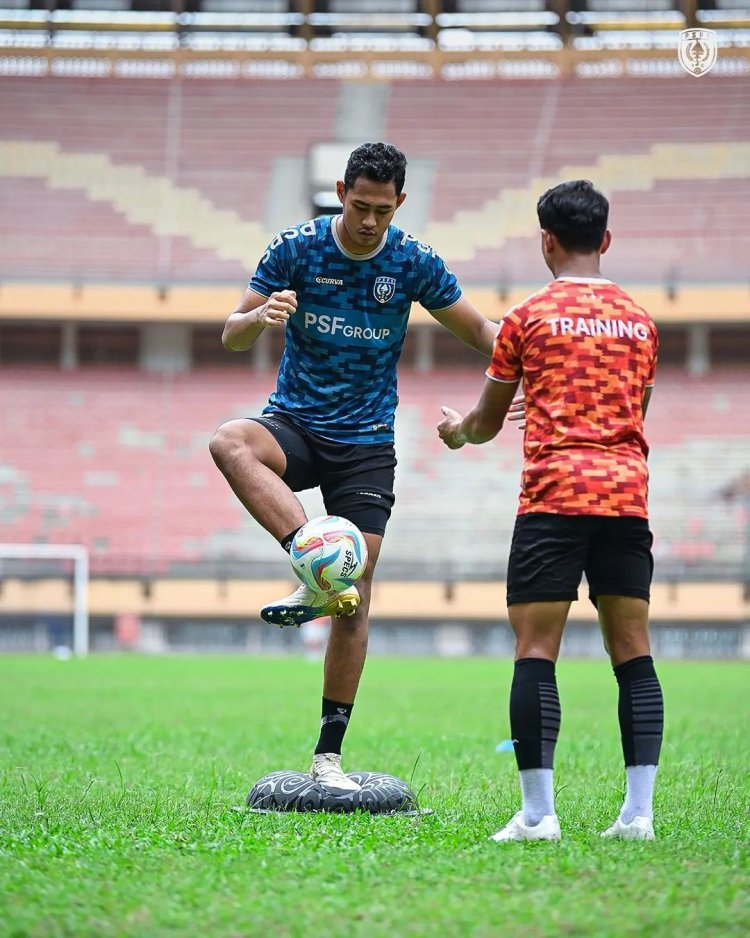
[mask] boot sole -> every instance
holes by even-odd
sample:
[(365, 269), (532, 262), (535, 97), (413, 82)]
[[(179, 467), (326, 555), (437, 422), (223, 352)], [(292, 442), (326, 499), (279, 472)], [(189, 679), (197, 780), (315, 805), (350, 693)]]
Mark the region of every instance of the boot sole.
[(314, 609), (303, 607), (279, 604), (262, 608), (260, 614), (263, 620), (280, 628), (289, 627), (299, 627), (305, 622), (326, 615), (349, 617), (355, 614), (359, 604), (359, 598), (351, 597), (337, 597), (323, 607)]

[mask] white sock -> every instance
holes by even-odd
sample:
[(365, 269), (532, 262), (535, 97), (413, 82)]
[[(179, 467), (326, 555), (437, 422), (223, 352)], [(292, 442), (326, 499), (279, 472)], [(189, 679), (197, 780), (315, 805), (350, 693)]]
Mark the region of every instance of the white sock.
[(554, 802), (553, 769), (523, 769), (519, 773), (522, 795), (522, 806), (524, 823), (529, 826), (536, 826), (545, 815), (555, 815)]
[(625, 823), (630, 823), (635, 816), (653, 818), (653, 795), (655, 779), (657, 769), (657, 765), (636, 765), (626, 767), (627, 784), (625, 801), (620, 813), (620, 819)]

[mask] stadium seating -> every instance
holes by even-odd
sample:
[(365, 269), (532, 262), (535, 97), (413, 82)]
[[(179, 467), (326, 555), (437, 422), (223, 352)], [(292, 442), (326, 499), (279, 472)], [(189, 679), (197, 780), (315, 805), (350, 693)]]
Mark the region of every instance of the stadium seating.
[(275, 82), (156, 81), (150, 80), (5, 80), (0, 105), (0, 194), (12, 210), (0, 215), (0, 272), (6, 276), (91, 281), (110, 279), (147, 282), (237, 281), (269, 241), (265, 221), (274, 159), (305, 156), (310, 140), (332, 137), (336, 103), (335, 82), (294, 83), (293, 93)]
[[(67, 373), (52, 369), (5, 368), (0, 371), (0, 421), (4, 428), (0, 457), (0, 540), (17, 542), (84, 543), (90, 547), (93, 571), (150, 575), (204, 569), (263, 575), (283, 574), (283, 557), (273, 549), (266, 534), (242, 510), (212, 462), (206, 445), (215, 427), (225, 419), (259, 412), (273, 384), (273, 374), (253, 375), (241, 369), (201, 370), (175, 377), (147, 375), (131, 369), (89, 368)], [(444, 448), (434, 432), (442, 403), (465, 409), (474, 399), (482, 380), (480, 371), (402, 372), (397, 430), (397, 501), (380, 563), (388, 577), (435, 576), (447, 580), (502, 575), (515, 512), (521, 462), (521, 436), (511, 424), (494, 443), (453, 453)], [(687, 385), (684, 373), (662, 369), (648, 420), (651, 454), (651, 509), (657, 540), (658, 576), (678, 578), (739, 570), (743, 553), (743, 503), (725, 497), (725, 489), (748, 467), (750, 390), (743, 370), (718, 370)], [(301, 496), (309, 513), (317, 513), (322, 505), (317, 492)], [(687, 387), (693, 405), (686, 420)]]
[[(710, 76), (700, 82), (683, 78), (483, 82), (401, 81), (391, 87), (385, 117), (385, 135), (421, 165), (435, 165), (430, 223), (418, 234), (434, 244), (466, 283), (536, 282), (540, 272), (533, 206), (541, 188), (571, 174), (590, 176), (611, 194), (616, 245), (606, 268), (611, 275), (631, 282), (742, 281), (750, 245), (740, 206), (750, 200), (750, 103), (745, 80)], [(340, 84), (327, 78), (309, 82), (125, 79), (5, 78), (0, 103), (0, 197), (9, 210), (0, 214), (0, 275), (6, 279), (36, 277), (54, 280), (237, 281), (269, 238), (274, 160), (305, 157), (310, 144), (335, 137)]]
[[(747, 149), (740, 150), (741, 162), (731, 171), (722, 164), (734, 142), (750, 142), (750, 101), (741, 82), (718, 79), (694, 88), (682, 80), (635, 80), (448, 83), (404, 82), (391, 98), (387, 134), (413, 156), (431, 157), (437, 164), (430, 237), (463, 280), (525, 282), (539, 276), (537, 240), (527, 238), (534, 230), (534, 203), (542, 188), (570, 175), (590, 177), (611, 194), (616, 247), (606, 262), (610, 275), (640, 282), (662, 282), (673, 275), (690, 280), (736, 280), (749, 246), (748, 235), (735, 201), (750, 194)], [(680, 145), (682, 160), (706, 144), (716, 147), (711, 158), (706, 150), (701, 166), (691, 168), (686, 179), (676, 164), (674, 153), (659, 146)]]

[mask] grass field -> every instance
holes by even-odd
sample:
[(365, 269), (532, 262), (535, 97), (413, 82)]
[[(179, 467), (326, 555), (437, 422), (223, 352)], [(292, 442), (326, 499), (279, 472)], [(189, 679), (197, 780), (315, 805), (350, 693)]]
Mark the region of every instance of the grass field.
[(255, 779), (276, 768), (307, 768), (318, 722), (320, 667), (300, 659), (146, 658), (120, 656), (61, 662), (48, 658), (0, 657), (0, 936), (469, 935), (473, 936), (642, 935), (716, 936), (750, 934), (750, 873), (748, 835), (750, 804), (750, 669), (743, 664), (660, 663), (667, 710), (666, 737), (655, 807), (657, 843), (602, 842), (597, 833), (616, 816), (623, 791), (614, 678), (604, 662), (563, 662), (558, 669), (564, 719), (556, 775), (563, 843), (495, 845), (487, 838), (518, 807), (514, 757), (494, 749), (508, 734), (506, 697), (512, 669), (507, 661), (371, 660), (349, 731), (345, 767), (388, 771), (408, 779), (434, 813), (420, 818), (325, 815), (253, 815), (238, 808)]

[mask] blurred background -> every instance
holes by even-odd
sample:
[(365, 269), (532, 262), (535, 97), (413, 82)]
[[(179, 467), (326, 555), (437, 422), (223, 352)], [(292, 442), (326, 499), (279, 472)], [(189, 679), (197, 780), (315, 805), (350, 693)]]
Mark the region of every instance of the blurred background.
[[(287, 558), (240, 506), (209, 458), (208, 440), (221, 421), (259, 412), (273, 387), (283, 337), (267, 333), (248, 354), (225, 353), (220, 334), (269, 240), (285, 227), (337, 209), (334, 190), (352, 148), (367, 140), (387, 140), (409, 158), (406, 202), (394, 220), (444, 256), (477, 306), (492, 319), (549, 279), (540, 257), (534, 205), (540, 192), (564, 178), (588, 177), (610, 197), (614, 244), (602, 267), (655, 315), (661, 335), (660, 370), (647, 422), (656, 564), (653, 611), (656, 652), (677, 657), (750, 657), (750, 3), (622, 0), (171, 0), (0, 0), (0, 650), (301, 651), (300, 633), (263, 626), (257, 609), (292, 586)], [(450, 453), (434, 432), (443, 402), (461, 409), (474, 400), (483, 381), (483, 362), (415, 306), (400, 370), (395, 508), (379, 562), (370, 648), (377, 653), (465, 655), (510, 653), (503, 584), (520, 478), (522, 436), (511, 424), (493, 444)], [(566, 641), (569, 654), (602, 655), (593, 609), (583, 600), (574, 605)], [(679, 64), (680, 31), (712, 29), (717, 61), (691, 45), (695, 75)], [(323, 512), (317, 492), (302, 497), (311, 515)], [(312, 655), (322, 646), (320, 625), (307, 642)]]

